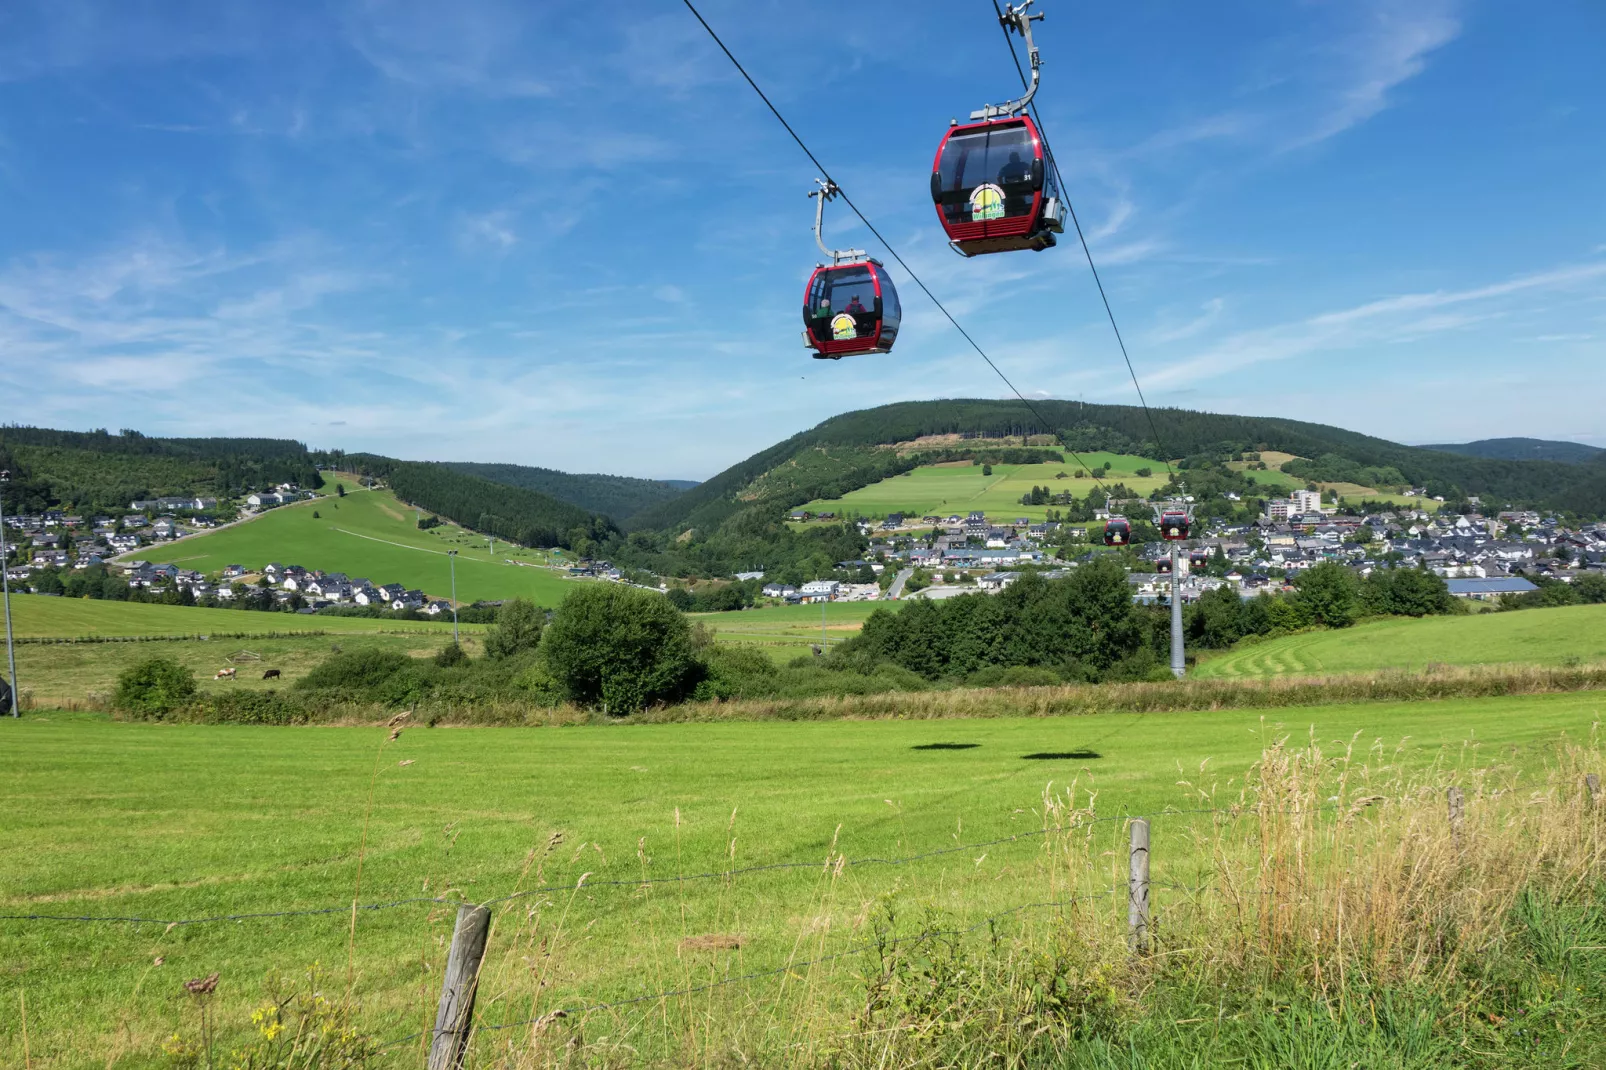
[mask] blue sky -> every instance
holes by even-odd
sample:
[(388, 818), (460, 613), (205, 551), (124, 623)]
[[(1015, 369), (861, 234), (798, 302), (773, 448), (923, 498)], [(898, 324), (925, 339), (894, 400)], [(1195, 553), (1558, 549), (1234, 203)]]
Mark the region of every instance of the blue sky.
[[(250, 3), (13, 0), (0, 7), (0, 380), (7, 422), (187, 435), (264, 434), (412, 458), (492, 460), (657, 477), (700, 478), (834, 413), (903, 399), (1003, 395), (1004, 387), (895, 267), (907, 318), (895, 355), (812, 361), (799, 342), (801, 288), (813, 263), (810, 166), (677, 0)], [(1042, 114), (1151, 403), (1325, 421), (1412, 443), (1524, 434), (1606, 444), (1606, 9), (1593, 0), (1524, 5), (1444, 0), (1091, 4), (1044, 0)], [(1010, 95), (1017, 82), (988, 0), (915, 4), (704, 0), (699, 6), (862, 208), (1025, 392), (1124, 403), (1134, 396), (1079, 248), (962, 259), (947, 251), (926, 191), (932, 154), (949, 118)], [(827, 226), (837, 244), (872, 242), (838, 207)]]

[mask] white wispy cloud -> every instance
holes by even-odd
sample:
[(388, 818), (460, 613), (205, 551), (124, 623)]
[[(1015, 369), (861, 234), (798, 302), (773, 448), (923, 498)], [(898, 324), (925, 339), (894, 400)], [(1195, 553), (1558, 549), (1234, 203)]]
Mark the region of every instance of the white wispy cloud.
[(1237, 333), (1192, 357), (1167, 365), (1145, 377), (1145, 383), (1175, 389), (1254, 365), (1288, 359), (1322, 351), (1340, 350), (1460, 329), (1498, 314), (1497, 308), (1480, 308), (1452, 314), (1434, 311), (1473, 304), (1487, 305), (1519, 294), (1544, 291), (1561, 291), (1582, 286), (1598, 289), (1600, 280), (1606, 279), (1606, 263), (1587, 263), (1555, 268), (1473, 288), (1396, 295), (1349, 308), (1312, 316), (1296, 322)]
[(1362, 13), (1362, 24), (1332, 50), (1336, 63), (1336, 86), (1310, 126), (1289, 143), (1290, 149), (1326, 140), (1374, 117), (1389, 106), (1391, 91), (1424, 71), (1428, 55), (1458, 37), (1461, 27), (1452, 4), (1438, 0), (1410, 4), (1376, 3), (1355, 9)]

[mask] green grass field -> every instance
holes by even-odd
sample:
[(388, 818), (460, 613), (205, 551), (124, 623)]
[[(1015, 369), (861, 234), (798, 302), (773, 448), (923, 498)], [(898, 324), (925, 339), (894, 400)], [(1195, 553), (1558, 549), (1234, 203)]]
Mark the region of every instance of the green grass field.
[[(697, 724), (524, 730), (412, 728), (390, 743), (383, 728), (228, 728), (114, 723), (78, 714), (0, 721), (0, 913), (145, 917), (156, 924), (0, 920), (0, 1064), (24, 1065), (17, 1008), (25, 998), (33, 1067), (160, 1067), (160, 1045), (177, 1030), (195, 1036), (196, 1012), (180, 983), (217, 972), (218, 1052), (245, 1038), (269, 974), (321, 964), (333, 999), (346, 990), (350, 900), (381, 902), (440, 895), (482, 901), (532, 888), (552, 889), (501, 906), (481, 982), (481, 1023), (519, 1022), (550, 1010), (692, 986), (859, 946), (864, 918), (894, 902), (907, 916), (964, 924), (1054, 893), (1056, 878), (1036, 836), (1045, 789), (1097, 790), (1097, 812), (1113, 815), (1200, 804), (1179, 778), (1232, 795), (1233, 780), (1275, 737), (1381, 740), (1407, 764), (1472, 762), (1462, 743), (1475, 734), (1486, 758), (1537, 764), (1560, 732), (1584, 735), (1603, 709), (1598, 693), (1252, 712), (973, 721)], [(420, 1031), (432, 1019), (453, 908), (419, 902), (357, 915), (349, 985), (361, 1007), (354, 1023), (386, 1040)], [(852, 954), (825, 967), (777, 974), (692, 997), (688, 1014), (741, 1015), (752, 1000), (807, 1011), (855, 995), (867, 960)], [(1198, 818), (1183, 814), (1154, 821), (1154, 876), (1184, 875)], [(1092, 880), (1114, 883), (1125, 868), (1124, 830), (1118, 821), (1094, 827)], [(651, 886), (638, 881), (793, 860), (804, 867)], [(172, 920), (333, 906), (330, 914), (174, 926)], [(888, 858), (956, 848), (903, 866), (860, 864), (822, 875), (827, 857)], [(616, 1018), (626, 1043), (659, 1013), (651, 1001)], [(416, 1040), (389, 1052), (371, 1066), (421, 1066)], [(702, 952), (684, 939), (738, 933), (740, 949)], [(1092, 916), (1124, 919), (1125, 901), (1112, 897)], [(1000, 921), (1000, 935), (1031, 924), (1029, 911)], [(482, 1032), (483, 1049), (526, 1035)], [(1158, 910), (1178, 898), (1161, 887)], [(963, 847), (1018, 834), (1025, 840)]]
[(1510, 663), (1554, 665), (1572, 662), (1606, 661), (1606, 604), (1453, 617), (1395, 618), (1365, 623), (1348, 629), (1292, 635), (1210, 656), (1200, 664), (1195, 674), (1207, 678), (1232, 678), (1405, 669), (1420, 671), (1430, 664), (1467, 665)]
[[(949, 515), (981, 510), (992, 520), (1043, 519), (1049, 506), (1022, 506), (1019, 499), (1035, 486), (1048, 486), (1053, 493), (1071, 492), (1082, 498), (1099, 486), (1092, 478), (1075, 479), (1074, 474), (1079, 468), (1112, 465), (1104, 484), (1124, 483), (1136, 493), (1145, 495), (1166, 483), (1164, 462), (1133, 456), (1099, 452), (1080, 454), (1085, 466), (1068, 457), (1064, 464), (994, 465), (992, 476), (983, 476), (983, 468), (966, 463), (920, 467), (906, 474), (885, 479), (832, 500), (817, 500), (802, 507), (811, 511), (851, 512), (870, 517), (883, 517), (895, 511), (918, 517), (932, 514)], [(1134, 473), (1145, 466), (1156, 474), (1142, 478)], [(1056, 478), (1062, 471), (1067, 478)]]
[[(114, 692), (118, 675), (127, 667), (152, 657), (170, 658), (192, 670), (202, 694), (244, 690), (278, 689), (295, 682), (337, 650), (384, 649), (421, 657), (434, 655), (451, 640), (450, 629), (408, 633), (407, 622), (390, 622), (398, 633), (340, 632), (331, 635), (171, 641), (145, 643), (67, 644), (27, 644), (17, 647), (18, 680), (35, 707), (97, 705)], [(465, 633), (462, 638), (463, 648), (474, 656), (482, 652), (478, 636)], [(233, 666), (238, 671), (234, 680), (214, 680), (217, 670)], [(280, 671), (280, 679), (264, 681), (261, 674), (269, 668)]]
[[(13, 594), (11, 600), (14, 634), (19, 637), (150, 636), (190, 636), (214, 633), (323, 632), (359, 634), (383, 631), (452, 631), (450, 619), (419, 622), (233, 610)], [(461, 625), (464, 630), (477, 631), (485, 626)]]
[(416, 527), (416, 513), (387, 490), (350, 491), (342, 499), (331, 496), (267, 511), (256, 519), (166, 545), (141, 549), (128, 556), (213, 573), (232, 563), (256, 569), (274, 562), (343, 573), (380, 583), (398, 582), (437, 598), (450, 598), (452, 587), (446, 550), (457, 549), (456, 590), (459, 602), (525, 597), (543, 606), (556, 607), (570, 588), (559, 572), (540, 566), (556, 557), (498, 540), (493, 554), (485, 538), (448, 523), (423, 532)]
[(834, 644), (857, 634), (866, 619), (878, 608), (897, 611), (900, 602), (842, 602), (817, 605), (774, 606), (734, 612), (694, 614), (690, 618), (712, 629), (720, 642), (757, 646), (781, 663), (811, 652), (813, 647), (823, 643)]

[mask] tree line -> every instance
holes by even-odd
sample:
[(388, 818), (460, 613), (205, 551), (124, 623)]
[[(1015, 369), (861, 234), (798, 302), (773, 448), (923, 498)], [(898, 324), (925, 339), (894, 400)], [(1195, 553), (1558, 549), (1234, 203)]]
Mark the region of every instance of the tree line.
[(439, 463), (402, 461), (370, 454), (345, 454), (344, 465), (358, 474), (383, 479), (400, 499), (471, 529), (525, 546), (559, 546), (588, 555), (617, 531), (611, 520), (541, 493), (466, 474)]

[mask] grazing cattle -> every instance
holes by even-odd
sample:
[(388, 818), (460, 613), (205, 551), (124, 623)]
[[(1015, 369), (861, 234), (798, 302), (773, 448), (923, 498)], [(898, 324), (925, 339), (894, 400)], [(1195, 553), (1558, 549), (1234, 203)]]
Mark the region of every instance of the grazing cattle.
[(262, 678), (263, 680), (280, 678), (281, 674), (279, 669), (269, 669), (264, 671)]
[(222, 679), (235, 679), (237, 675), (237, 669), (233, 667), (229, 667), (217, 671), (214, 677), (215, 680)]

